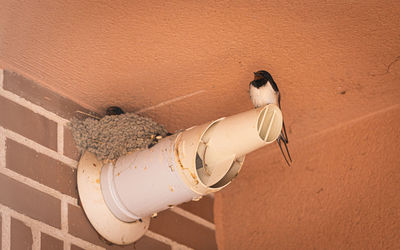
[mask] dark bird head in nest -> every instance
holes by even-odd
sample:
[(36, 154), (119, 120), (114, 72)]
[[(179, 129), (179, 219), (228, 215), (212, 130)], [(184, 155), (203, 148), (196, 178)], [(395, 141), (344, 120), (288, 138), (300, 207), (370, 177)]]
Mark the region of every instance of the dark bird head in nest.
[(120, 115), (126, 113), (119, 107), (115, 106), (112, 106), (108, 107), (106, 111), (106, 115)]

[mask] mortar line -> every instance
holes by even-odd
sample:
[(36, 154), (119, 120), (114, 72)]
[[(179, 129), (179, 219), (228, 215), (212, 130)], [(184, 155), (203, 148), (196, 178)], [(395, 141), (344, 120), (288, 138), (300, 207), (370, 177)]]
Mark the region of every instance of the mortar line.
[(40, 191), (60, 200), (64, 199), (67, 203), (75, 205), (77, 204), (77, 199), (62, 193), (59, 191), (49, 187), (41, 183), (29, 178), (24, 176), (9, 169), (5, 168), (4, 169), (0, 169), (0, 173), (32, 188)]
[(50, 157), (54, 159), (62, 162), (72, 168), (75, 169), (77, 168), (77, 161), (60, 154), (59, 153), (44, 146), (19, 134), (7, 129), (0, 127), (0, 132), (2, 129), (6, 137), (13, 140), (34, 150), (39, 153), (43, 154)]
[[(0, 204), (0, 211), (3, 215), (5, 213), (15, 218), (24, 222), (28, 227), (35, 228), (39, 231), (45, 233), (63, 241), (67, 239), (69, 241), (76, 245), (85, 249), (96, 250), (105, 250), (104, 248), (79, 238), (71, 235), (59, 229), (46, 224), (40, 221), (33, 219), (10, 208)], [(9, 249), (3, 249), (5, 250), (10, 250)]]
[(1, 245), (1, 249), (6, 250), (10, 250), (11, 229), (11, 221), (10, 214), (6, 211), (2, 211), (0, 210), (1, 211), (2, 221), (2, 230)]
[(71, 243), (66, 241), (65, 239), (63, 245), (63, 250), (71, 250)]
[(206, 91), (204, 90), (200, 90), (189, 94), (177, 97), (171, 99), (160, 103), (152, 106), (141, 109), (134, 113), (142, 113), (146, 111), (155, 109), (163, 106), (168, 105), (175, 102), (191, 97), (202, 93)]
[(174, 207), (170, 208), (171, 211), (184, 217), (196, 223), (206, 227), (210, 229), (215, 231), (215, 224), (212, 223), (200, 217), (185, 210), (181, 208), (177, 207)]
[[(65, 196), (63, 196), (61, 200), (61, 229), (64, 233), (68, 233), (69, 232), (68, 217), (68, 203), (66, 200)], [(70, 250), (71, 246), (70, 242), (68, 239), (64, 239), (63, 248), (63, 250)]]
[(29, 227), (31, 228), (33, 244), (32, 245), (32, 250), (40, 250), (41, 248), (41, 232), (34, 226)]
[(68, 220), (68, 201), (67, 203), (66, 199), (64, 195), (61, 199), (61, 229), (63, 232), (67, 232), (69, 231)]
[(35, 113), (39, 114), (57, 123), (60, 123), (64, 125), (70, 122), (66, 119), (61, 117), (54, 113), (49, 111), (44, 108), (29, 101), (9, 91), (2, 88), (0, 88), (0, 96), (2, 96), (7, 99), (16, 103), (30, 110)]
[(149, 230), (144, 234), (147, 236), (151, 238), (161, 242), (165, 244), (170, 245), (172, 250), (194, 250), (194, 249), (182, 244), (181, 244), (166, 237), (156, 233)]
[(59, 123), (57, 123), (57, 152), (62, 155), (64, 155), (64, 125)]

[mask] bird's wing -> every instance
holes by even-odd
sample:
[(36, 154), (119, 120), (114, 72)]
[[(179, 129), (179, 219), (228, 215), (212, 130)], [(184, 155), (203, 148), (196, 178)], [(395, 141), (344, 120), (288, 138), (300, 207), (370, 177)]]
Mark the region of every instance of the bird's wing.
[[(284, 121), (283, 120), (282, 129), (283, 133), (281, 134), (282, 138), (285, 142), (286, 144), (288, 143), (288, 139), (286, 130)], [(278, 105), (281, 110), (281, 106), (280, 102), (281, 98), (280, 92), (278, 92)]]
[(274, 90), (274, 91), (279, 93), (279, 89), (276, 83), (273, 79), (271, 75), (271, 79), (268, 80), (268, 81), (271, 85)]
[(282, 129), (281, 134), (282, 138), (286, 144), (288, 143), (288, 139), (286, 130), (285, 126), (285, 122), (283, 121), (282, 125)]
[[(283, 138), (283, 132), (281, 132), (281, 134), (277, 140), (277, 142), (281, 151), (282, 154), (285, 160), (289, 167), (292, 161), (287, 145), (287, 144)], [(286, 152), (286, 154), (284, 153), (281, 143), (283, 142)], [(287, 158), (286, 156), (287, 153)], [(290, 164), (289, 162), (290, 160)]]
[[(289, 160), (291, 163), (292, 161), (288, 148), (287, 143), (288, 145), (288, 139), (285, 124), (284, 119), (282, 122), (282, 128), (281, 133), (277, 141), (281, 151), (288, 165), (290, 166)], [(280, 92), (278, 92), (278, 105), (281, 110), (280, 100), (281, 98)], [(286, 154), (285, 154), (282, 148), (281, 143), (282, 142), (283, 142), (286, 152)], [(287, 154), (288, 157), (286, 157), (286, 155)]]

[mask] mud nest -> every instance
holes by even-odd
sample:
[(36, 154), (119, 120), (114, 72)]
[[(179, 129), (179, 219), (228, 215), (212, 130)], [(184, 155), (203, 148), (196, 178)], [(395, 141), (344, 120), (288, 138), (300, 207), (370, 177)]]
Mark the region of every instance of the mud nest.
[(126, 113), (126, 114), (106, 116), (98, 120), (90, 117), (83, 120), (76, 119), (72, 119), (68, 125), (71, 129), (73, 137), (77, 146), (81, 153), (86, 150), (95, 154), (99, 160), (107, 161), (113, 161), (129, 152), (145, 149), (154, 142), (158, 138), (167, 136), (167, 131), (163, 126), (157, 123), (150, 118), (145, 117), (132, 113)]

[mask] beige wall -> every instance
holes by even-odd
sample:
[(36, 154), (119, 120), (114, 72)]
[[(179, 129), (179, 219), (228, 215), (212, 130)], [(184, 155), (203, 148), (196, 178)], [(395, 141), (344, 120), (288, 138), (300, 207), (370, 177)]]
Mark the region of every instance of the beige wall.
[[(399, 235), (400, 229), (400, 196), (398, 191), (400, 183), (399, 157), (400, 149), (399, 141), (400, 135), (400, 104), (373, 114), (366, 116), (294, 142), (291, 146), (295, 160), (292, 169), (286, 169), (276, 147), (260, 150), (248, 156), (243, 170), (236, 181), (226, 190), (216, 195), (215, 209), (218, 241), (224, 249), (399, 249), (400, 245)], [(268, 159), (270, 164), (262, 164)]]
[(306, 1), (299, 3), (288, 1), (171, 1), (167, 3), (162, 1), (15, 1), (2, 0), (0, 11), (0, 66), (23, 73), (87, 107), (100, 111), (110, 104), (117, 104), (130, 111), (139, 111), (154, 118), (172, 130), (183, 128), (252, 108), (246, 92), (254, 70), (267, 69), (272, 73), (283, 92), (283, 107), (294, 159), (293, 169), (287, 169), (274, 144), (248, 156), (243, 172), (231, 186), (216, 196), (216, 213), (217, 237), (219, 248), (293, 248), (297, 246), (327, 248), (399, 247), (398, 233), (400, 229), (398, 184), (400, 180), (398, 155), (400, 86), (400, 8), (398, 1)]

